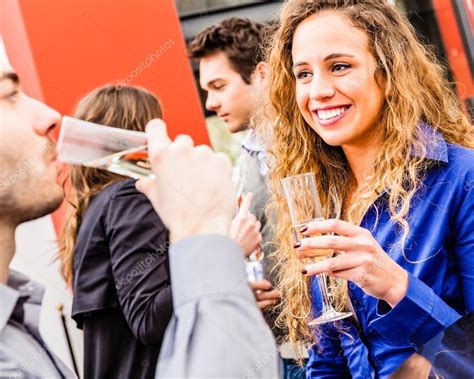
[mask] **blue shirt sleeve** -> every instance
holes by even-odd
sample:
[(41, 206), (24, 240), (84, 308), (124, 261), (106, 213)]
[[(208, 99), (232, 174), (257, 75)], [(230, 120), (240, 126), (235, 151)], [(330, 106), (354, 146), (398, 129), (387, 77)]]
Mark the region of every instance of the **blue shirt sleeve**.
[(370, 323), (378, 332), (392, 343), (396, 345), (403, 344), (407, 342), (414, 345), (419, 346), (425, 343), (449, 326), (458, 320), (460, 316), (455, 310), (448, 305), (429, 287), (419, 279), (409, 273), (409, 283), (407, 292), (404, 298), (393, 309), (384, 301), (380, 299), (377, 303), (377, 314), (380, 316)]
[[(370, 323), (378, 332), (393, 343), (398, 344), (406, 342), (419, 346), (425, 343), (458, 320), (461, 316), (458, 312), (447, 304), (429, 287), (422, 281), (409, 273), (409, 283), (407, 294), (397, 306), (391, 309), (389, 305), (380, 299), (377, 304), (377, 313), (379, 317)], [(460, 184), (456, 195), (460, 200), (457, 205), (452, 222), (454, 240), (452, 257), (456, 260), (464, 301), (463, 313), (466, 314), (474, 309), (474, 175), (471, 170), (464, 175), (464, 180), (458, 178)]]

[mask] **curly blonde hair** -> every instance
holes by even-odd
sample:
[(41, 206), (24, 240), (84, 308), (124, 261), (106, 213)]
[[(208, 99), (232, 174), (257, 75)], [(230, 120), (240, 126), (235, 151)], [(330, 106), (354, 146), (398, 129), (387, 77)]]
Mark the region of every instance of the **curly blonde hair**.
[[(281, 192), (280, 180), (284, 177), (314, 171), (318, 179), (318, 189), (326, 215), (331, 216), (342, 201), (347, 201), (348, 193), (347, 189), (352, 173), (341, 147), (330, 146), (306, 123), (297, 106), (291, 53), (294, 33), (299, 24), (308, 17), (323, 12), (333, 12), (347, 18), (354, 27), (366, 33), (368, 40), (368, 47), (378, 65), (374, 75), (381, 75), (385, 83), (384, 102), (378, 122), (383, 134), (383, 146), (375, 160), (373, 173), (367, 183), (350, 198), (354, 201), (344, 210), (345, 220), (359, 224), (369, 206), (384, 188), (389, 188), (388, 203), (392, 219), (401, 229), (401, 247), (410, 231), (406, 219), (412, 199), (420, 185), (423, 173), (429, 164), (425, 157), (430, 141), (421, 130), (420, 121), (426, 122), (449, 143), (474, 148), (474, 135), (472, 126), (446, 77), (445, 69), (439, 64), (433, 52), (421, 43), (409, 22), (384, 0), (288, 0), (282, 8), (275, 33), (271, 36), (266, 53), (271, 73), (269, 88), (270, 113), (273, 118), (269, 153), (272, 200), (267, 212), (276, 216), (275, 232), (278, 249), (276, 253), (279, 287), (282, 293), (277, 324), (288, 331), (287, 339), (296, 346), (299, 341), (317, 342), (318, 333), (309, 329), (307, 324), (312, 312), (309, 291), (309, 279), (300, 274), (301, 264), (295, 253), (291, 232), (291, 225), (285, 200)], [(347, 285), (338, 288), (338, 309), (346, 307)], [(414, 148), (419, 154), (409, 154)], [(328, 195), (336, 188), (335, 195)]]

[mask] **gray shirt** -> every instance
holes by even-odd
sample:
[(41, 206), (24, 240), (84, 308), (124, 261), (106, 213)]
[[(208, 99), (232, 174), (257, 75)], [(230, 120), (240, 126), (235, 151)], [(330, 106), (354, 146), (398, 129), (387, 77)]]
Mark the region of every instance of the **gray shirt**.
[(184, 240), (172, 245), (169, 252), (174, 314), (166, 332), (159, 359), (156, 378), (188, 377), (223, 378), (278, 378), (278, 363), (276, 346), (273, 336), (256, 304), (254, 296), (248, 285), (242, 251), (233, 241), (223, 236), (215, 235), (203, 235)]
[(40, 285), (29, 280), (26, 276), (14, 271), (10, 271), (7, 285), (0, 284), (0, 378), (77, 378), (74, 374), (51, 352), (42, 339), (38, 328), (41, 306), (44, 290)]
[(267, 153), (256, 132), (252, 129), (242, 144), (242, 151), (237, 161), (233, 174), (233, 179), (234, 183), (239, 183), (238, 189), (244, 194), (248, 193), (252, 193), (253, 197), (250, 210), (261, 223), (262, 244), (262, 250), (265, 255), (263, 262), (263, 267), (265, 276), (270, 282), (275, 283), (274, 276), (276, 272), (272, 272), (275, 262), (269, 255), (275, 251), (274, 242), (274, 235), (270, 220), (266, 217), (266, 209), (270, 199), (270, 195), (268, 185), (268, 167), (266, 161), (267, 157)]
[[(269, 169), (267, 163), (268, 155), (264, 145), (255, 130), (250, 130), (250, 132), (243, 142), (241, 155), (239, 157), (233, 172), (233, 179), (234, 183), (240, 183), (239, 189), (244, 193), (252, 192), (253, 198), (250, 210), (261, 223), (262, 245), (262, 250), (265, 255), (263, 261), (264, 276), (274, 285), (276, 284), (276, 272), (274, 269), (276, 262), (276, 258), (270, 255), (276, 251), (275, 237), (272, 225), (276, 220), (267, 218), (266, 209), (270, 199), (268, 176)], [(274, 326), (276, 315), (270, 311), (265, 312), (269, 324), (274, 330), (274, 334), (279, 340), (284, 339), (285, 333)], [(295, 359), (297, 358), (293, 347), (288, 343), (284, 343), (279, 348), (282, 358)], [(298, 348), (302, 357), (307, 359), (308, 355), (306, 346), (302, 343)]]

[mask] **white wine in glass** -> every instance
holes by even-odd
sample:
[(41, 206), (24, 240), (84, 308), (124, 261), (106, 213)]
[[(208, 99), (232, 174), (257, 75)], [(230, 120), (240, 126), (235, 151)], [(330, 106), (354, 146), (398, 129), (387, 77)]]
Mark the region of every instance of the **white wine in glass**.
[(146, 133), (128, 130), (88, 122), (66, 116), (62, 120), (57, 149), (58, 153), (58, 159), (65, 163), (107, 170), (122, 175), (128, 176), (137, 179), (149, 177), (153, 177), (148, 156)]
[(131, 177), (137, 179), (149, 177), (153, 177), (153, 174), (151, 170), (151, 165), (148, 158), (148, 153), (147, 146), (143, 146), (136, 148), (113, 154), (94, 160), (82, 163), (84, 166), (104, 169), (118, 174)]
[[(321, 204), (317, 190), (315, 177), (315, 173), (308, 173), (287, 177), (281, 180), (283, 190), (287, 203), (292, 224), (292, 233), (296, 244), (304, 237), (301, 232), (301, 228), (307, 225), (311, 222), (324, 219)], [(320, 315), (315, 319), (310, 321), (308, 325), (312, 326), (335, 321), (346, 318), (352, 315), (352, 312), (340, 312), (336, 311), (330, 301), (330, 296), (327, 284), (327, 274), (322, 274), (316, 275), (322, 296), (322, 307)], [(322, 249), (314, 249), (314, 257), (310, 261), (315, 262), (332, 257), (334, 250)]]

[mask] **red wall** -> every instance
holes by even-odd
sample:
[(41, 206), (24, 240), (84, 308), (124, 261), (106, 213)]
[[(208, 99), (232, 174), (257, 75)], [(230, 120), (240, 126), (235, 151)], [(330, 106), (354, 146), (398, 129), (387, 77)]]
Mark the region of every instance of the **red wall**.
[[(11, 64), (19, 74), (24, 92), (45, 102), (64, 114), (70, 114), (78, 100), (93, 88), (107, 83), (120, 84), (128, 80), (128, 84), (142, 86), (155, 93), (161, 100), (164, 110), (164, 117), (172, 137), (183, 133), (192, 135), (197, 144), (209, 143), (203, 115), (187, 55), (174, 0), (9, 0), (1, 2), (2, 21), (1, 26), (5, 47)], [(53, 216), (57, 230), (61, 222), (62, 210)]]
[[(463, 100), (468, 97), (474, 96), (474, 85), (470, 71), (467, 57), (461, 37), (461, 32), (450, 0), (433, 0), (433, 3), (446, 52), (447, 57), (457, 83), (458, 96)], [(468, 2), (473, 0), (464, 0), (464, 8), (472, 27), (473, 19), (473, 11), (469, 12), (467, 5)]]

